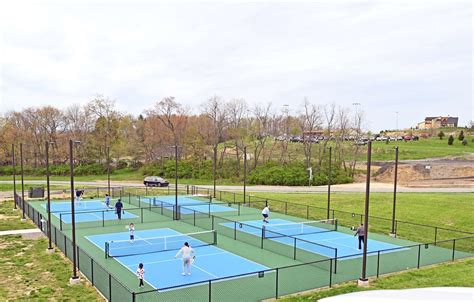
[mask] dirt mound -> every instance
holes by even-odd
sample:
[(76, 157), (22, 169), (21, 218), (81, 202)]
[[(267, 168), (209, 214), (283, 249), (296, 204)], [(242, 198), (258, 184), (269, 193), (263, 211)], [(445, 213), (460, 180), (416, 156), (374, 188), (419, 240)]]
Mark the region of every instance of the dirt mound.
[[(436, 159), (432, 160), (408, 161), (399, 162), (398, 169), (398, 180), (400, 184), (414, 185), (418, 182), (423, 183), (424, 186), (432, 184), (433, 186), (437, 186), (441, 184), (451, 185), (456, 184), (461, 184), (470, 185), (474, 184), (474, 161), (466, 160), (461, 160)], [(395, 167), (393, 162), (386, 162), (384, 163), (376, 163), (374, 169), (375, 173), (373, 179), (379, 182), (393, 182), (394, 178), (394, 171)]]

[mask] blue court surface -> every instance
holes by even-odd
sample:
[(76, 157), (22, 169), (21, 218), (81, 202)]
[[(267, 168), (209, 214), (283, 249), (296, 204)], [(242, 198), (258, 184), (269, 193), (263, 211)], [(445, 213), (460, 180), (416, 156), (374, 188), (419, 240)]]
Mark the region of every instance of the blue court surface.
[[(267, 240), (271, 240), (292, 246), (294, 246), (294, 238), (303, 239), (297, 242), (297, 248), (316, 253), (331, 258), (336, 257), (333, 249), (337, 249), (337, 257), (355, 256), (341, 259), (342, 260), (362, 256), (362, 250), (358, 250), (358, 238), (351, 235), (335, 231), (327, 231), (327, 229), (312, 227), (307, 227), (304, 234), (298, 235), (285, 236), (277, 237), (267, 237)], [(281, 219), (273, 219), (266, 223), (261, 220), (246, 221), (242, 221), (242, 227), (237, 230), (248, 233), (260, 237), (262, 236), (262, 226), (265, 225), (270, 231), (273, 225), (287, 224), (294, 222)], [(371, 239), (369, 239), (367, 252), (373, 252), (397, 248), (400, 248), (400, 246), (387, 243)], [(224, 227), (234, 228), (234, 223), (221, 223)], [(294, 226), (288, 225), (289, 230), (286, 234), (294, 233)], [(286, 233), (280, 230), (286, 226), (278, 226), (279, 231), (284, 235)], [(391, 251), (385, 253), (401, 251), (402, 249)]]
[[(208, 199), (202, 197), (192, 196), (178, 196), (178, 204), (180, 207), (180, 214), (193, 214), (194, 211), (204, 213), (226, 212), (233, 211), (237, 211), (234, 208), (226, 206), (221, 203), (209, 203)], [(140, 201), (153, 204), (155, 206), (160, 206), (163, 204), (164, 207), (171, 207), (175, 205), (175, 196), (158, 196), (154, 197), (150, 197), (142, 198)]]
[[(151, 286), (155, 288), (160, 289), (183, 285), (236, 275), (261, 271), (269, 268), (212, 245), (194, 247), (196, 258), (191, 267), (191, 275), (182, 276), (182, 259), (174, 259), (176, 254), (185, 241), (196, 242), (194, 238), (186, 236), (180, 236), (180, 244), (173, 250), (119, 257), (113, 258), (135, 274), (137, 268), (139, 263), (143, 263), (145, 271), (145, 281)], [(170, 228), (148, 230), (135, 231), (135, 243), (128, 243), (130, 253), (136, 253), (142, 250), (146, 253), (147, 247), (140, 247), (147, 239), (161, 236), (184, 235)], [(123, 232), (119, 233), (115, 233), (87, 236), (85, 237), (99, 248), (105, 252), (105, 242), (113, 240), (129, 240), (129, 232)], [(108, 261), (113, 261), (110, 257)]]
[[(114, 220), (118, 218), (113, 207), (115, 203), (111, 201), (111, 208), (107, 208), (106, 204), (102, 201), (98, 200), (82, 200), (79, 202), (75, 202), (75, 220), (79, 223), (83, 222), (107, 220)], [(51, 202), (51, 213), (59, 219), (66, 223), (71, 223), (72, 219), (71, 208), (71, 202), (70, 201), (66, 202)], [(123, 211), (122, 215), (122, 219), (136, 218), (137, 216), (126, 211)], [(47, 207), (46, 203), (41, 205), (45, 208)]]

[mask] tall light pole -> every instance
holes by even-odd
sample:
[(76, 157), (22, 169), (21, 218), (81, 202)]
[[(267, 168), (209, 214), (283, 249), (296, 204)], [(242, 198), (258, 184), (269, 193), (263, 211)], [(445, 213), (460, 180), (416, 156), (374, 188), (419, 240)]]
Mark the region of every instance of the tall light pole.
[(393, 201), (392, 220), (392, 226), (391, 235), (395, 237), (396, 235), (396, 201), (397, 185), (398, 165), (398, 146), (396, 146), (395, 149), (395, 162), (394, 181), (394, 186)]
[(73, 263), (73, 275), (70, 279), (70, 284), (75, 284), (79, 283), (79, 278), (77, 274), (76, 261), (76, 243), (75, 220), (75, 207), (74, 174), (74, 165), (73, 148), (74, 144), (80, 144), (80, 142), (78, 141), (69, 140), (69, 148), (70, 170), (70, 179), (71, 201), (71, 213), (72, 221), (71, 219), (72, 229), (72, 241)]
[(217, 159), (217, 145), (215, 145), (213, 151), (213, 198), (216, 198), (216, 169), (217, 163), (216, 165)]
[(24, 176), (23, 157), (23, 143), (20, 143), (20, 157), (21, 175), (21, 179), (22, 197), (22, 217), (21, 221), (26, 221), (25, 210), (25, 204), (24, 197), (25, 199), (24, 192)]
[(108, 145), (106, 149), (107, 155), (107, 168), (108, 184), (108, 194), (110, 197), (110, 148)]
[(247, 148), (248, 147), (244, 146), (244, 175), (243, 186), (244, 204), (246, 203), (246, 183), (247, 165)]
[(49, 160), (49, 146), (50, 144), (54, 144), (54, 142), (45, 141), (46, 167), (47, 189), (47, 204), (48, 224), (48, 245), (47, 252), (51, 253), (54, 252), (52, 245), (51, 222), (51, 210), (50, 189), (50, 181)]
[(179, 211), (178, 204), (178, 146), (179, 145), (175, 144), (175, 185), (175, 220), (179, 220), (179, 216), (178, 211)]
[(327, 212), (327, 218), (329, 221), (330, 217), (330, 197), (331, 191), (332, 173), (331, 168), (332, 158), (332, 148), (330, 145), (329, 150), (329, 160), (328, 179), (328, 193)]
[(17, 207), (17, 200), (16, 183), (16, 171), (15, 154), (15, 144), (12, 144), (12, 158), (13, 176), (13, 182), (14, 200), (14, 208), (16, 211)]
[(367, 158), (367, 166), (366, 189), (365, 201), (364, 232), (363, 259), (362, 268), (362, 272), (361, 276), (358, 281), (359, 286), (368, 286), (368, 278), (366, 277), (367, 257), (368, 234), (369, 222), (369, 209), (370, 187), (371, 163), (371, 145), (372, 143), (369, 139), (368, 143)]

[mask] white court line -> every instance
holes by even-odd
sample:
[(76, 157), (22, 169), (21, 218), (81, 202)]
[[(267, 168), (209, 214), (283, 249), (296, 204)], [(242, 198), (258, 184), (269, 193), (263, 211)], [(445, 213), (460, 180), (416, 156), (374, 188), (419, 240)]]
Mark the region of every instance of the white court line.
[(218, 276), (211, 274), (213, 273), (208, 272), (205, 270), (193, 264), (192, 266), (198, 269), (211, 276), (215, 278), (219, 278)]
[[(168, 262), (179, 261), (183, 259), (173, 258), (171, 259), (164, 260), (149, 262), (144, 262), (144, 264), (152, 264)], [(221, 252), (219, 253), (213, 253), (209, 254), (199, 255), (199, 258), (203, 258), (204, 257), (217, 255), (222, 254), (226, 254), (230, 252)], [(133, 265), (127, 265), (130, 266), (135, 266)]]

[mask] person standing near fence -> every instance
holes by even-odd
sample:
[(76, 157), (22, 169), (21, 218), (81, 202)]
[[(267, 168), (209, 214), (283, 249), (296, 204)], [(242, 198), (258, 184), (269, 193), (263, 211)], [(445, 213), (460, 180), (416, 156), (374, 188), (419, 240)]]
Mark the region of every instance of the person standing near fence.
[(118, 217), (119, 220), (121, 220), (122, 211), (123, 205), (120, 198), (119, 198), (115, 205), (116, 213)]
[(139, 280), (139, 287), (143, 287), (144, 285), (144, 274), (145, 272), (143, 263), (139, 263), (139, 265), (136, 272)]
[(79, 204), (80, 204), (81, 198), (83, 194), (83, 191), (79, 189), (76, 189), (76, 203)]
[(269, 207), (267, 204), (262, 211), (261, 213), (262, 213), (263, 218), (263, 222), (268, 223), (269, 223), (268, 219), (269, 215), (270, 212)]
[(183, 270), (182, 275), (191, 275), (191, 268), (190, 270), (191, 264), (191, 260), (195, 257), (194, 255), (195, 253), (193, 249), (189, 246), (188, 242), (185, 242), (183, 247), (179, 250), (175, 257), (176, 258), (181, 255), (182, 255), (183, 265)]
[(359, 227), (357, 229), (355, 235), (354, 233), (354, 237), (357, 236), (358, 236), (358, 250), (362, 250), (361, 245), (362, 242), (365, 246), (366, 243), (364, 235), (365, 233), (365, 228), (363, 223), (361, 223)]

